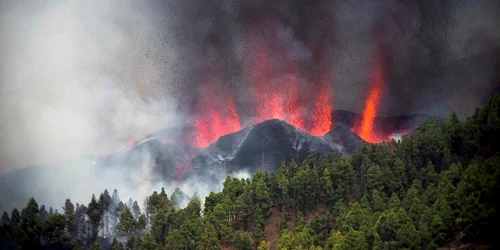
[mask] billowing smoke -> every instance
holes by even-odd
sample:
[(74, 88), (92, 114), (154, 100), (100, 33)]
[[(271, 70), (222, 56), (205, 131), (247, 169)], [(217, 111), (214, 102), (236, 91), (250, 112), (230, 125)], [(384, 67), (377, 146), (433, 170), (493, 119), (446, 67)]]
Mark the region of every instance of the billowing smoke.
[[(199, 80), (213, 72), (224, 79), (219, 80), (219, 87), (231, 89), (243, 122), (256, 115), (252, 108), (257, 98), (274, 98), (266, 93), (251, 94), (258, 89), (252, 75), (252, 60), (259, 64), (267, 64), (268, 71), (259, 70), (259, 76), (267, 75), (266, 84), (284, 94), (290, 91), (290, 74), (296, 76), (301, 95), (300, 105), (310, 114), (318, 91), (329, 91), (334, 109), (341, 109), (362, 112), (369, 89), (368, 79), (375, 60), (375, 55), (382, 50), (385, 58), (383, 67), (387, 75), (378, 113), (385, 115), (402, 115), (412, 113), (424, 113), (446, 117), (453, 109), (461, 117), (469, 115), (498, 87), (498, 54), (500, 43), (500, 18), (496, 14), (500, 9), (500, 4), (489, 1), (360, 1), (261, 1), (184, 1), (167, 4), (169, 24), (179, 32), (175, 37), (182, 57), (179, 63), (190, 81), (186, 88), (200, 87), (206, 84)], [(330, 88), (319, 88), (321, 74), (326, 74)], [(200, 96), (188, 95), (194, 99), (198, 100)], [(217, 98), (231, 98), (220, 94)]]
[(0, 116), (2, 120), (0, 132), (0, 173), (31, 164), (42, 164), (63, 162), (85, 153), (107, 153), (112, 152), (158, 129), (178, 124), (183, 117), (176, 113), (177, 95), (172, 88), (176, 52), (168, 45), (162, 12), (156, 12), (153, 5), (131, 1), (112, 1), (104, 3), (95, 1), (1, 1), (0, 6), (0, 53), (2, 57), (0, 68)]
[[(173, 138), (203, 147), (222, 134), (232, 132), (263, 119), (280, 118), (314, 135), (324, 135), (332, 126), (330, 116), (332, 109), (363, 112), (370, 89), (370, 79), (377, 56), (382, 55), (383, 84), (376, 111), (378, 115), (397, 115), (417, 113), (445, 116), (454, 110), (462, 117), (469, 115), (494, 91), (498, 90), (499, 75), (500, 17), (500, 4), (493, 1), (469, 1), (461, 0), (433, 1), (427, 0), (345, 1), (311, 0), (177, 1), (18, 1), (0, 1), (0, 175), (33, 164), (62, 163), (84, 154), (92, 155), (65, 168), (48, 170), (34, 179), (45, 185), (63, 183), (62, 187), (71, 186), (71, 178), (90, 178), (69, 189), (68, 197), (86, 202), (93, 192), (117, 188), (125, 198), (140, 199), (163, 186), (174, 188), (174, 184), (151, 182), (150, 162), (144, 160), (142, 167), (132, 174), (111, 170), (97, 174), (90, 164), (96, 155), (114, 152), (159, 129), (189, 125), (196, 132), (168, 134)], [(215, 189), (218, 184), (200, 182), (186, 187), (195, 187), (190, 191)], [(38, 195), (51, 203), (54, 197), (48, 192)], [(139, 188), (130, 190), (128, 181)]]

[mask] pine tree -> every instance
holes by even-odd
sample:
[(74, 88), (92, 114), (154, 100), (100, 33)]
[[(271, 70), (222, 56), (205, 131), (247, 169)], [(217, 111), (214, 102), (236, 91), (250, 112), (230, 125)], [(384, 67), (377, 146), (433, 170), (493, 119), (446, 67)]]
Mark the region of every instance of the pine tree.
[(252, 250), (251, 241), (250, 237), (246, 234), (236, 234), (236, 236), (234, 238), (234, 245), (237, 250)]
[(150, 234), (146, 234), (144, 237), (144, 241), (143, 239), (141, 250), (155, 250), (159, 248), (159, 246), (152, 236)]
[(205, 228), (204, 228), (201, 240), (197, 248), (199, 250), (219, 250), (221, 249), (217, 242), (217, 234), (212, 224), (208, 222), (209, 223), (205, 223)]
[(12, 227), (15, 229), (20, 225), (21, 221), (21, 216), (17, 208), (14, 208), (11, 214), (11, 219)]
[(75, 208), (70, 199), (66, 199), (65, 206), (63, 207), (65, 218), (66, 216), (66, 229), (68, 233), (71, 238), (76, 239), (77, 237), (77, 233), (78, 229), (77, 224), (77, 218), (75, 214)]
[(134, 201), (132, 208), (132, 211), (134, 218), (138, 219), (141, 214), (141, 211), (137, 201)]
[(102, 214), (103, 212), (102, 218), (103, 216), (102, 220), (103, 234), (109, 234), (109, 230), (110, 216), (112, 205), (112, 199), (107, 190), (106, 188), (103, 194), (102, 192), (99, 197), (99, 204), (101, 208)]
[(138, 231), (138, 225), (132, 214), (128, 208), (124, 208), (126, 209), (121, 213), (119, 223), (117, 226), (117, 229), (118, 233), (129, 237), (136, 236)]
[(20, 241), (21, 246), (25, 249), (35, 249), (39, 248), (41, 244), (40, 240), (42, 227), (41, 217), (40, 217), (38, 205), (34, 198), (31, 198), (28, 203), (26, 208), (23, 209), (21, 215), (21, 223), (19, 229), (17, 233)]
[(270, 250), (270, 244), (266, 241), (261, 241), (257, 249), (258, 250)]
[(5, 226), (3, 225), (9, 226), (11, 225), (11, 221), (7, 212), (4, 211), (2, 215), (1, 221), (0, 222), (0, 226)]
[(219, 240), (221, 240), (226, 243), (231, 241), (231, 236), (232, 228), (227, 216), (222, 205), (221, 204), (217, 204), (212, 213), (206, 217), (212, 222), (212, 223), (216, 230), (218, 237)]
[[(115, 239), (117, 238), (114, 238), (110, 248), (112, 249), (110, 250), (124, 250), (122, 243), (120, 243)], [(157, 245), (155, 245), (155, 247), (151, 250), (156, 250)], [(143, 242), (146, 242), (146, 238), (145, 236), (145, 241)], [(156, 242), (153, 243), (157, 244), (156, 243)], [(146, 246), (148, 245), (146, 244), (145, 244)], [(152, 240), (154, 241), (154, 239)], [(152, 248), (148, 248), (150, 249)]]
[(46, 220), (49, 218), (49, 214), (45, 208), (45, 205), (41, 205), (40, 207), (40, 211), (39, 211), (42, 222), (48, 221)]
[(187, 243), (180, 230), (178, 229), (172, 229), (168, 234), (166, 240), (166, 244), (165, 248), (167, 249), (176, 250), (182, 250), (187, 249)]
[(96, 199), (94, 194), (92, 197), (91, 201), (88, 206), (86, 213), (89, 218), (89, 225), (88, 223), (90, 233), (89, 242), (87, 243), (91, 244), (95, 241), (98, 235), (98, 233), (102, 225), (102, 220), (104, 211), (103, 208)]

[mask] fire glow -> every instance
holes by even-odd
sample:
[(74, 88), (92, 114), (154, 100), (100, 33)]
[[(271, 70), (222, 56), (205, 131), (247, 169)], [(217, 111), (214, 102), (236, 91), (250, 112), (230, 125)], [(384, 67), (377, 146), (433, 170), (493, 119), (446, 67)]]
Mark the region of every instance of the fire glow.
[[(255, 53), (248, 57), (246, 67), (248, 71), (250, 87), (249, 92), (253, 97), (252, 107), (245, 107), (251, 109), (252, 123), (259, 123), (269, 119), (280, 119), (315, 136), (323, 136), (333, 128), (333, 123), (331, 117), (333, 109), (332, 105), (330, 71), (330, 64), (325, 60), (326, 56), (320, 60), (320, 69), (315, 83), (317, 95), (310, 103), (304, 103), (306, 99), (302, 95), (300, 80), (300, 70), (293, 59), (286, 57), (284, 69), (274, 65), (268, 49), (264, 44), (254, 39), (250, 39), (249, 47), (254, 48)], [(217, 93), (214, 82), (210, 82), (201, 94), (200, 99), (196, 106), (197, 113), (195, 123), (193, 146), (197, 148), (205, 148), (215, 141), (221, 136), (236, 132), (241, 129), (242, 125), (231, 91), (227, 88)], [(276, 74), (284, 76), (278, 80), (274, 78)], [(313, 107), (311, 108), (304, 111), (302, 107)]]
[(362, 114), (362, 118), (352, 129), (352, 131), (359, 135), (362, 139), (370, 143), (379, 143), (390, 140), (389, 138), (385, 138), (377, 134), (374, 128), (374, 123), (377, 113), (382, 93), (383, 76), (383, 72), (382, 63), (379, 56), (376, 56), (373, 70), (370, 79), (369, 86), (370, 84), (370, 89), (365, 103), (365, 107)]
[(236, 132), (241, 129), (239, 118), (235, 104), (232, 98), (226, 99), (222, 101), (215, 101), (218, 94), (222, 94), (224, 96), (231, 96), (223, 93), (217, 93), (217, 90), (211, 82), (210, 84), (202, 93), (202, 97), (197, 106), (198, 113), (197, 118), (195, 121), (195, 132), (193, 146), (197, 148), (204, 148), (217, 140), (220, 136)]

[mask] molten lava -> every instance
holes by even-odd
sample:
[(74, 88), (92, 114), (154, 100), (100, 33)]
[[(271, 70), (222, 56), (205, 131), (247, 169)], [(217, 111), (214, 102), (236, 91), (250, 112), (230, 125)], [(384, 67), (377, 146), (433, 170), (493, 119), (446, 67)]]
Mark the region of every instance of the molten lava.
[(200, 112), (195, 122), (195, 137), (193, 146), (199, 148), (204, 148), (217, 140), (220, 136), (236, 132), (241, 129), (241, 127), (236, 107), (231, 97), (224, 100), (217, 100), (216, 96), (217, 94), (215, 88), (206, 88), (204, 92), (203, 98), (199, 103), (198, 109)]
[(331, 115), (333, 110), (330, 104), (331, 102), (329, 93), (325, 91), (325, 92), (321, 93), (318, 99), (315, 104), (315, 108), (313, 118), (313, 126), (310, 133), (315, 136), (323, 136), (331, 130), (332, 126), (332, 122)]
[(287, 115), (285, 120), (296, 127), (302, 130), (307, 131), (302, 113), (301, 106), (301, 99), (299, 91), (299, 85), (298, 80), (296, 75), (297, 71), (292, 63), (289, 65), (291, 71), (289, 75), (288, 84), (288, 88), (287, 86), (288, 91), (287, 93), (285, 107)]
[[(281, 55), (285, 58), (275, 59), (284, 61), (286, 66), (280, 69), (273, 65), (282, 63), (273, 63), (269, 54), (269, 50), (265, 45), (250, 38), (249, 46), (253, 48), (257, 52), (248, 57), (249, 61), (248, 64), (256, 102), (255, 105), (255, 116), (254, 123), (258, 123), (270, 119), (280, 119), (285, 121), (298, 128), (317, 136), (322, 136), (332, 129), (332, 125), (331, 114), (333, 109), (331, 105), (332, 101), (330, 88), (331, 82), (329, 78), (329, 72), (330, 65), (324, 58), (328, 57), (324, 55), (321, 56), (321, 70), (317, 78), (319, 85), (318, 93), (315, 100), (310, 103), (304, 103), (299, 82), (299, 71), (296, 63), (293, 58)], [(313, 114), (311, 120), (306, 120), (303, 114), (303, 108), (312, 107)], [(282, 75), (283, 69), (286, 72), (284, 81), (272, 78), (276, 75)], [(254, 38), (262, 34), (254, 34)]]
[(360, 136), (364, 140), (370, 143), (380, 143), (389, 139), (379, 135), (378, 136), (374, 128), (374, 121), (376, 117), (382, 93), (383, 75), (383, 71), (379, 56), (377, 56), (375, 60), (375, 65), (374, 69), (370, 78), (370, 88), (369, 93), (366, 100), (364, 110), (362, 114), (362, 119), (352, 130)]
[(314, 110), (312, 127), (310, 133), (315, 136), (322, 136), (329, 132), (332, 128), (332, 120), (331, 116), (333, 111), (331, 94), (330, 87), (332, 83), (330, 79), (330, 72), (331, 64), (328, 57), (330, 54), (330, 46), (325, 46), (322, 41), (323, 46), (322, 47), (325, 51), (319, 55), (316, 55), (319, 57), (321, 66), (318, 79), (319, 82), (318, 85), (319, 86), (318, 93), (316, 100), (314, 104)]
[(252, 81), (255, 85), (256, 97), (257, 102), (256, 107), (257, 122), (275, 118), (284, 119), (284, 115), (281, 95), (281, 91), (277, 91), (272, 82), (272, 70), (268, 54), (260, 47), (252, 61), (251, 72)]

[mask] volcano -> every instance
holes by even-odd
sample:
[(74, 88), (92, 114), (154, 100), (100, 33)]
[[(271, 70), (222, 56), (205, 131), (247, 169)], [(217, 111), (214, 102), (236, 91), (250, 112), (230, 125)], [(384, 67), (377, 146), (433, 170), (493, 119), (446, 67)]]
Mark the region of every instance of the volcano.
[[(331, 153), (344, 155), (348, 157), (357, 149), (368, 143), (350, 129), (361, 119), (362, 115), (350, 111), (335, 110), (332, 114), (333, 129), (321, 136), (315, 136), (282, 120), (270, 119), (222, 136), (205, 148), (197, 148), (192, 145), (189, 137), (183, 139), (182, 135), (183, 127), (163, 129), (146, 136), (126, 149), (99, 157), (87, 156), (68, 165), (32, 167), (15, 171), (0, 178), (0, 190), (7, 190), (2, 195), (20, 206), (29, 198), (21, 195), (29, 193), (24, 189), (36, 187), (42, 193), (59, 193), (63, 190), (70, 193), (68, 186), (83, 186), (90, 177), (112, 181), (118, 178), (128, 181), (122, 185), (133, 187), (140, 184), (137, 180), (162, 184), (167, 183), (181, 183), (189, 179), (196, 183), (205, 183), (211, 185), (218, 183), (228, 174), (236, 174), (242, 171), (251, 174), (257, 171), (276, 172), (283, 160), (288, 163), (294, 160), (301, 163), (310, 152), (317, 158)], [(408, 115), (393, 117), (374, 117), (374, 127), (378, 133), (388, 138), (395, 134), (406, 132), (410, 135), (425, 119), (442, 119), (425, 115)], [(53, 183), (51, 177), (54, 172), (61, 173), (68, 178), (65, 182)], [(16, 183), (29, 182), (34, 184), (23, 189), (15, 188)], [(151, 176), (151, 179), (136, 178), (144, 175)], [(44, 182), (35, 180), (43, 176)], [(61, 193), (60, 197), (68, 197)]]
[(274, 172), (278, 169), (282, 161), (290, 162), (293, 158), (301, 163), (310, 152), (317, 158), (332, 153), (340, 153), (337, 149), (328, 143), (321, 137), (314, 136), (291, 125), (284, 121), (276, 119), (271, 119), (245, 128), (236, 132), (222, 136), (215, 142), (205, 148), (186, 147), (184, 143), (169, 143), (154, 137), (154, 134), (127, 150), (108, 155), (96, 160), (96, 166), (101, 167), (121, 168), (127, 171), (140, 167), (145, 164), (152, 167), (157, 177), (168, 181), (181, 181), (191, 176), (202, 176), (214, 179), (226, 174), (242, 171), (255, 172), (259, 170)]
[[(337, 110), (332, 112), (332, 118), (333, 129), (321, 136), (315, 136), (282, 120), (276, 119), (270, 119), (244, 128), (238, 131), (221, 136), (214, 142), (203, 148), (194, 147), (190, 142), (181, 140), (175, 133), (181, 130), (171, 130), (165, 129), (154, 133), (135, 143), (134, 147), (123, 151), (108, 155), (96, 160), (96, 166), (101, 167), (122, 168), (130, 171), (145, 166), (151, 167), (158, 181), (182, 181), (188, 178), (196, 176), (216, 179), (240, 171), (246, 171), (251, 174), (257, 171), (277, 171), (282, 161), (289, 163), (293, 160), (301, 163), (310, 152), (317, 158), (333, 153), (349, 156), (357, 149), (368, 143), (351, 129), (362, 119), (362, 115), (347, 111)], [(410, 115), (394, 117), (374, 117), (373, 127), (377, 134), (387, 141), (398, 138), (412, 132), (425, 120), (438, 118), (425, 115)]]
[(303, 161), (310, 152), (317, 158), (324, 156), (330, 153), (340, 153), (337, 149), (326, 142), (320, 137), (316, 137), (293, 126), (284, 121), (277, 119), (272, 119), (246, 128), (236, 133), (230, 134), (222, 137), (209, 147), (199, 153), (197, 157), (192, 161), (192, 166), (205, 166), (197, 168), (199, 175), (207, 176), (214, 172), (218, 172), (222, 171), (228, 174), (240, 171), (247, 171), (251, 173), (258, 171), (263, 171), (276, 172), (280, 166), (282, 161), (289, 162), (293, 159), (299, 162)]

